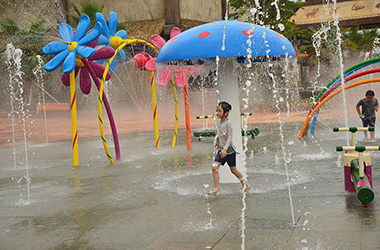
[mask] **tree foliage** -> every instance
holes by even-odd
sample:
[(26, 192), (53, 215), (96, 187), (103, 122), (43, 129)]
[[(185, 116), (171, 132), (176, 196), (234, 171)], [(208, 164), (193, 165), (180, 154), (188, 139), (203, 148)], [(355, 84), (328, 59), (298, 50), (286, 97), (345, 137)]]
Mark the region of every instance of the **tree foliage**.
[(31, 71), (38, 63), (36, 56), (42, 54), (42, 49), (46, 44), (45, 39), (48, 32), (54, 28), (50, 27), (46, 24), (46, 21), (38, 18), (32, 20), (30, 24), (26, 27), (22, 27), (16, 24), (14, 20), (10, 18), (6, 18), (4, 22), (0, 22), (0, 26), (4, 29), (5, 41), (13, 43), (15, 47), (20, 48), (23, 52), (23, 71), (27, 74), (31, 72)]
[(343, 41), (343, 47), (347, 50), (349, 51), (351, 56), (360, 56), (361, 53), (371, 52), (373, 48), (373, 45), (375, 40), (378, 36), (377, 31), (377, 29), (362, 29), (358, 26), (354, 26), (356, 27), (351, 27), (343, 29), (342, 39)]
[(230, 18), (235, 19), (243, 19), (245, 21), (268, 27), (286, 36), (289, 40), (293, 40), (294, 36), (303, 33), (290, 19), (299, 8), (301, 8), (303, 3), (299, 1), (296, 2), (288, 0), (278, 0), (277, 2), (270, 0), (230, 0), (229, 3), (232, 8), (233, 6), (234, 12), (230, 16)]
[(90, 17), (91, 22), (90, 27), (95, 27), (96, 13), (100, 12), (101, 13), (102, 12), (104, 8), (104, 4), (99, 4), (88, 1), (85, 1), (80, 3), (81, 7), (81, 11), (74, 3), (71, 3), (76, 15), (70, 14), (72, 15), (70, 15), (76, 24), (78, 23), (82, 15), (85, 14)]

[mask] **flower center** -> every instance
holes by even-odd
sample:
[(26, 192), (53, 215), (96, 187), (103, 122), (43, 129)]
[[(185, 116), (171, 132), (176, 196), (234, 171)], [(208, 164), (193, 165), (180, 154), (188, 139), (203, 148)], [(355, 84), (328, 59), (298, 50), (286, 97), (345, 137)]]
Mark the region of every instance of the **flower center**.
[(70, 42), (68, 46), (68, 50), (71, 51), (75, 50), (78, 45), (78, 43), (76, 42)]
[(123, 39), (120, 37), (116, 36), (112, 36), (109, 41), (111, 47), (115, 49), (119, 47), (123, 42)]
[(81, 68), (85, 67), (85, 66), (81, 59), (79, 58), (77, 58), (76, 61), (76, 66)]

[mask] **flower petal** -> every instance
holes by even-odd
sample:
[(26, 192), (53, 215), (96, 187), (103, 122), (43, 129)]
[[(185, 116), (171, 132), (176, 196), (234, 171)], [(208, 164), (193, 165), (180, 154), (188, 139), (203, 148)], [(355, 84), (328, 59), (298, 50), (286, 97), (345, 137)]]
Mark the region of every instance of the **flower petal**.
[(167, 66), (163, 71), (158, 77), (157, 81), (158, 85), (161, 85), (162, 86), (167, 84), (171, 78), (172, 76), (172, 70), (170, 66)]
[(124, 30), (120, 30), (114, 35), (120, 37), (123, 39), (126, 39), (127, 37), (127, 32)]
[(100, 35), (99, 38), (97, 45), (107, 45), (109, 42), (109, 38), (104, 37), (106, 36)]
[(123, 63), (126, 59), (126, 54), (121, 48), (117, 54), (118, 57)]
[(93, 48), (95, 48), (98, 43), (99, 38), (96, 39), (89, 43), (84, 46), (87, 46)]
[(95, 49), (90, 47), (84, 46), (78, 46), (76, 50), (79, 55), (84, 58), (88, 58), (92, 56), (95, 52)]
[(115, 51), (112, 47), (107, 46), (96, 50), (94, 54), (89, 58), (88, 59), (93, 61), (95, 60), (99, 60), (108, 59), (112, 57), (114, 55)]
[(59, 32), (61, 37), (65, 42), (69, 43), (73, 41), (74, 39), (73, 31), (71, 26), (66, 23), (62, 23), (59, 28)]
[(74, 41), (79, 41), (84, 37), (88, 30), (90, 26), (90, 19), (86, 14), (82, 15), (78, 23), (78, 24), (76, 32), (74, 39)]
[(61, 78), (61, 80), (64, 85), (64, 86), (68, 87), (70, 84), (70, 74), (63, 74)]
[(42, 67), (44, 68), (47, 72), (55, 70), (65, 59), (69, 53), (70, 51), (68, 50), (64, 50), (66, 51), (63, 51), (57, 55)]
[(107, 61), (105, 60), (96, 60), (95, 62), (102, 65)]
[(109, 30), (111, 35), (113, 36), (115, 33), (117, 29), (118, 21), (118, 17), (116, 13), (114, 12), (110, 12), (109, 17)]
[[(61, 80), (62, 82), (66, 87), (70, 86), (70, 74), (64, 74), (66, 73), (62, 74)], [(79, 67), (75, 67), (75, 77), (76, 77), (79, 71)]]
[(145, 52), (141, 52), (137, 54), (131, 59), (132, 64), (140, 70), (146, 70), (145, 67), (146, 62), (151, 59), (150, 55), (149, 55)]
[(185, 70), (175, 70), (175, 75), (177, 86), (181, 88), (186, 85), (186, 75), (184, 71)]
[(80, 88), (83, 93), (87, 95), (88, 94), (90, 93), (91, 89), (91, 82), (90, 75), (86, 67), (85, 67), (81, 69), (80, 76)]
[(117, 61), (115, 57), (114, 59), (111, 63), (110, 67), (108, 68), (112, 71), (110, 72), (115, 72), (117, 65)]
[[(105, 67), (97, 63), (89, 61), (89, 62), (95, 73), (99, 79), (102, 79), (105, 68)], [(107, 71), (106, 80), (109, 80), (110, 79), (112, 75), (110, 71)]]
[(96, 39), (100, 36), (101, 32), (102, 26), (100, 22), (97, 22), (94, 28), (86, 35), (82, 39), (78, 41), (78, 45), (83, 45), (87, 44)]
[(147, 62), (146, 61), (145, 68), (149, 71), (156, 71), (156, 58), (154, 58), (152, 59)]
[(59, 42), (52, 42), (48, 44), (42, 49), (42, 51), (43, 53), (48, 54), (55, 54), (59, 53), (68, 48), (68, 44), (63, 43)]
[(63, 72), (67, 74), (71, 73), (74, 70), (76, 62), (76, 55), (75, 51), (77, 50), (72, 50), (74, 51), (70, 51), (68, 55), (64, 61), (63, 64)]
[(181, 33), (180, 29), (177, 27), (175, 27), (171, 30), (170, 39)]
[(158, 50), (160, 50), (165, 43), (165, 40), (160, 36), (156, 34), (154, 35), (152, 35), (151, 38), (152, 43), (155, 45)]
[(96, 22), (100, 22), (102, 26), (102, 30), (101, 32), (105, 37), (109, 39), (111, 36), (110, 31), (109, 31), (107, 23), (103, 15), (104, 14), (98, 13), (96, 15)]

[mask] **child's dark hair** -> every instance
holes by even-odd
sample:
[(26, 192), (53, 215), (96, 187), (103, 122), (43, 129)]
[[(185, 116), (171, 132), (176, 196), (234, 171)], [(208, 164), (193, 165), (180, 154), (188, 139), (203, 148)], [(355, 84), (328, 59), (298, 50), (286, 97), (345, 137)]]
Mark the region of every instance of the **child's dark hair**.
[(224, 113), (229, 112), (231, 109), (232, 111), (232, 106), (228, 103), (224, 101), (221, 102), (217, 105), (220, 106), (223, 110)]
[(375, 96), (375, 94), (373, 90), (368, 90), (365, 95), (366, 96)]

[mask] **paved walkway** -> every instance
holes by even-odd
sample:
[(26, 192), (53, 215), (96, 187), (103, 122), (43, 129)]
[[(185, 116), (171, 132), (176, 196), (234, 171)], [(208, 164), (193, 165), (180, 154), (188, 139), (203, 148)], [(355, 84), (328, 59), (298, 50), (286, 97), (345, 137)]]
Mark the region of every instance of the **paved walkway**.
[[(377, 167), (373, 169), (375, 200), (364, 210), (355, 195), (344, 192), (342, 161), (334, 147), (345, 144), (345, 136), (328, 130), (323, 131), (323, 140), (294, 140), (294, 124), (286, 123), (282, 126), (284, 143), (282, 148), (277, 126), (271, 124), (266, 131), (260, 124), (261, 133), (256, 139), (248, 141), (247, 163), (246, 167), (249, 180), (253, 186), (253, 191), (244, 199), (240, 194), (240, 185), (236, 183), (221, 183), (221, 197), (207, 197), (204, 192), (213, 185), (210, 165), (212, 161), (212, 138), (205, 138), (200, 141), (194, 139), (192, 151), (186, 150), (185, 131), (180, 129), (176, 147), (172, 151), (170, 142), (173, 131), (161, 131), (163, 140), (161, 150), (153, 150), (152, 132), (121, 134), (120, 139), (122, 150), (122, 160), (109, 164), (98, 138), (81, 138), (79, 150), (79, 167), (72, 167), (70, 140), (28, 145), (28, 164), (26, 165), (23, 145), (16, 147), (17, 165), (13, 166), (13, 147), (0, 147), (0, 250), (14, 250), (87, 249), (96, 250), (186, 250), (285, 249), (380, 249), (380, 215), (378, 195), (380, 191), (380, 175)], [(374, 151), (372, 164), (378, 167), (380, 158)]]

